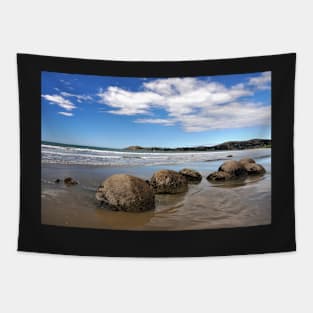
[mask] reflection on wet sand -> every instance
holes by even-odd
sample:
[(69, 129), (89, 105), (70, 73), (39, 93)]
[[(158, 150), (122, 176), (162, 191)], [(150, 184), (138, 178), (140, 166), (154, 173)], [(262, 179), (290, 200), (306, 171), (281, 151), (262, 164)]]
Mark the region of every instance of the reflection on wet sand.
[[(224, 183), (211, 183), (204, 178), (216, 168), (217, 164), (200, 163), (191, 165), (203, 175), (202, 181), (198, 184), (189, 184), (188, 191), (184, 193), (174, 194), (156, 194), (156, 210), (138, 213), (118, 212), (111, 211), (107, 208), (101, 208), (95, 198), (95, 191), (100, 181), (114, 173), (125, 171), (125, 167), (121, 169), (115, 168), (105, 169), (88, 167), (52, 166), (43, 167), (42, 200), (42, 223), (52, 225), (107, 229), (148, 230), (178, 230), (201, 229), (236, 227), (271, 224), (271, 177), (270, 158), (265, 158), (258, 161), (266, 168), (266, 174), (262, 176), (253, 176)], [(128, 174), (136, 175), (145, 179), (150, 177), (157, 167), (140, 167), (127, 168)], [(62, 175), (76, 177), (81, 184), (69, 187), (53, 184), (55, 177), (62, 177)], [(182, 169), (184, 165), (166, 167), (175, 170)]]

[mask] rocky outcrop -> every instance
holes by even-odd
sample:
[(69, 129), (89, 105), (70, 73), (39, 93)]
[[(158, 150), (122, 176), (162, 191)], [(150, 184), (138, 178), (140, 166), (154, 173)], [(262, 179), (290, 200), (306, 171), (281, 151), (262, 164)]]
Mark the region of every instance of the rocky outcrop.
[(64, 180), (64, 184), (68, 186), (76, 185), (79, 183), (76, 181), (71, 177), (66, 177)]
[(96, 193), (96, 199), (100, 201), (105, 205), (111, 209), (115, 211), (140, 212), (148, 210), (151, 210), (155, 208), (155, 198), (154, 194), (149, 185), (143, 180), (139, 178), (130, 175), (122, 174), (116, 174), (111, 176), (101, 183)]
[(159, 171), (154, 173), (150, 181), (150, 185), (153, 190), (156, 194), (172, 194), (179, 193), (187, 191), (188, 187), (188, 183), (186, 177), (183, 175), (175, 171), (169, 170), (161, 170)]
[(202, 175), (198, 172), (192, 169), (185, 168), (181, 170), (180, 169), (179, 173), (186, 177), (187, 181), (192, 183), (196, 183), (201, 182), (202, 178)]

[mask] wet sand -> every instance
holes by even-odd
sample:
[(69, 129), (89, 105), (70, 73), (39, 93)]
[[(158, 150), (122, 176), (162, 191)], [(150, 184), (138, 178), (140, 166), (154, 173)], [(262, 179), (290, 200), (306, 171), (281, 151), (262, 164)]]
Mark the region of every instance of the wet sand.
[[(216, 185), (207, 181), (206, 176), (211, 172), (215, 171), (223, 161), (201, 162), (171, 165), (120, 167), (85, 166), (53, 164), (42, 164), (42, 201), (41, 220), (43, 224), (76, 227), (107, 229), (142, 230), (183, 230), (240, 227), (271, 224), (271, 157), (265, 157), (256, 160), (266, 168), (266, 175), (259, 177), (250, 177), (242, 181), (237, 181), (233, 183)], [(124, 173), (137, 176), (148, 180), (156, 170), (163, 169), (179, 170), (185, 167), (191, 168), (200, 172), (203, 176), (201, 183), (196, 185), (190, 184), (187, 193), (172, 195), (156, 195), (156, 209), (152, 211), (139, 213), (115, 212), (105, 208), (101, 208), (95, 198), (95, 192), (100, 182), (111, 175), (118, 173)], [(70, 176), (79, 181), (79, 185), (67, 187), (62, 183), (58, 184), (53, 183), (56, 178), (62, 178)]]

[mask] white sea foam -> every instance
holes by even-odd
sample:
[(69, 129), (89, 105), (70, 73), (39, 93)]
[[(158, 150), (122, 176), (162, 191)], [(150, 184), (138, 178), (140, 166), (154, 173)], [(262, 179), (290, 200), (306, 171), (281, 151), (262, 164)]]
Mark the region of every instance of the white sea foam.
[(83, 165), (112, 166), (148, 165), (177, 164), (181, 163), (211, 161), (228, 159), (227, 156), (231, 154), (234, 158), (240, 158), (247, 157), (257, 158), (270, 156), (271, 152), (271, 149), (258, 149), (234, 151), (182, 152), (134, 152), (98, 149), (68, 146), (61, 146), (45, 144), (42, 144), (41, 149), (42, 163), (69, 164)]

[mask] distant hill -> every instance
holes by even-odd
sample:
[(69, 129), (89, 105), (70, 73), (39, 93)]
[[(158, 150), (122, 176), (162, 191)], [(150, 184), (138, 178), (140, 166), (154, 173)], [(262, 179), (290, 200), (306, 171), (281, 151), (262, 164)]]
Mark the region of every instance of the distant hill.
[(130, 146), (124, 149), (127, 150), (136, 151), (137, 150), (141, 150), (146, 149), (140, 146), (134, 145), (136, 146)]
[(240, 150), (260, 148), (271, 148), (271, 143), (272, 143), (271, 139), (250, 139), (252, 140), (240, 141), (230, 141), (222, 143), (217, 145), (211, 146), (184, 147), (172, 148), (152, 147), (130, 146), (124, 149), (130, 151), (217, 151), (236, 150)]

